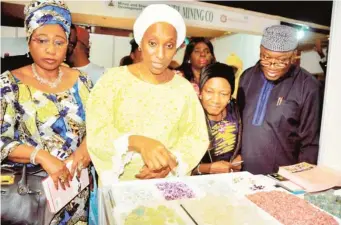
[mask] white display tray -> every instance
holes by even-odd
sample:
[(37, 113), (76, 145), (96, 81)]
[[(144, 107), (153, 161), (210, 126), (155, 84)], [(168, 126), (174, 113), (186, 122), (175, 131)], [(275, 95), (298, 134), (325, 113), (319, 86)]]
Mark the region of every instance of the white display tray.
[[(249, 216), (254, 216), (256, 211), (258, 216), (267, 221), (266, 224), (280, 224), (277, 220), (246, 198), (245, 195), (252, 194), (261, 191), (268, 191), (277, 190), (286, 191), (280, 188), (276, 188), (274, 180), (262, 175), (253, 175), (247, 172), (240, 172), (236, 173), (196, 176), (191, 176), (175, 178), (143, 180), (123, 181), (103, 189), (102, 194), (102, 209), (104, 205), (106, 216), (105, 223), (103, 220), (100, 224), (111, 224), (124, 225), (126, 217), (132, 214), (130, 213), (135, 209), (142, 206), (153, 208), (163, 205), (169, 207), (189, 224), (202, 224), (202, 221), (208, 218), (200, 218), (199, 213), (196, 216), (200, 223), (194, 219), (194, 223), (190, 218), (184, 209), (191, 211), (190, 207), (191, 203), (186, 204), (186, 202), (199, 200), (212, 195), (224, 198), (229, 198), (228, 202), (235, 202), (237, 208), (241, 204), (249, 209), (255, 210)], [(195, 197), (188, 199), (184, 198), (179, 200), (166, 201), (162, 192), (156, 186), (156, 184), (166, 182), (171, 183), (178, 182), (183, 183), (194, 192)], [(172, 225), (175, 223), (164, 223), (167, 225)], [(236, 215), (241, 212), (232, 212)], [(245, 225), (249, 224), (247, 219)], [(341, 224), (339, 219), (335, 219)], [(195, 209), (195, 206), (191, 208)]]
[[(163, 197), (163, 193), (156, 186), (156, 184), (165, 183), (180, 183), (185, 184), (188, 188), (192, 190), (195, 196), (192, 200), (205, 198), (205, 196), (214, 195), (223, 196), (234, 199), (230, 201), (238, 204), (242, 204), (251, 208), (258, 212), (258, 216), (266, 218), (266, 221), (272, 221), (268, 224), (280, 224), (280, 223), (248, 200), (244, 195), (257, 192), (258, 191), (269, 191), (275, 189), (272, 182), (262, 180), (261, 177), (254, 176), (247, 172), (239, 172), (241, 173), (194, 176), (190, 176), (178, 178), (157, 179), (147, 180), (124, 181), (113, 185), (110, 189), (110, 193), (112, 200), (113, 209), (111, 210), (114, 220), (114, 224), (123, 225), (127, 216), (131, 215), (132, 210), (140, 206), (152, 207), (156, 207), (163, 204), (172, 206), (177, 213), (182, 211), (179, 215), (183, 215), (184, 211), (180, 206), (180, 204), (186, 205), (186, 201), (191, 198), (183, 198), (178, 200), (168, 201)], [(260, 186), (264, 186), (264, 188), (257, 190), (252, 189), (253, 185)]]

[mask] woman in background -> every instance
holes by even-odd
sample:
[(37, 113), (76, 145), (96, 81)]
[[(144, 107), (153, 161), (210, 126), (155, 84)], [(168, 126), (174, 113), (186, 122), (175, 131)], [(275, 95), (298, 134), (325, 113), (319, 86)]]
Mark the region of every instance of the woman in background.
[(234, 90), (235, 77), (233, 68), (225, 64), (219, 63), (213, 63), (204, 68), (201, 74), (200, 85), (200, 93), (199, 97), (206, 114), (207, 123), (210, 140), (210, 146), (202, 160), (192, 173), (197, 175), (204, 174), (227, 173), (234, 171), (239, 171), (241, 168), (240, 143), (241, 133), (241, 121), (238, 107), (235, 102), (231, 97)]
[[(68, 38), (70, 34), (71, 14), (67, 7), (63, 2), (55, 0), (40, 0), (32, 2), (25, 7), (25, 25), (29, 49), (34, 63), (12, 71), (1, 74), (1, 106), (2, 110), (0, 115), (1, 131), (1, 165), (22, 166), (22, 162), (36, 168), (39, 164), (53, 180), (55, 187), (65, 189), (76, 171), (80, 172), (84, 168), (89, 166), (90, 160), (85, 139), (86, 134), (85, 123), (85, 104), (91, 88), (91, 83), (87, 76), (78, 71), (61, 65), (65, 58), (68, 46)], [(50, 224), (75, 224), (79, 222), (88, 223), (88, 210), (89, 188), (86, 188), (54, 216)], [(66, 166), (66, 161), (73, 160), (71, 172)]]
[(202, 69), (206, 66), (212, 63), (216, 62), (213, 45), (209, 40), (203, 37), (196, 37), (191, 39), (190, 43), (187, 46), (185, 52), (183, 61), (181, 65), (177, 70), (179, 70), (187, 80), (191, 82), (198, 96), (199, 94), (199, 90), (200, 74)]
[(177, 175), (181, 176), (190, 175), (192, 170), (200, 161), (208, 147), (208, 137), (203, 109), (192, 87), (183, 77), (175, 75), (175, 71), (168, 69), (177, 49), (184, 42), (186, 31), (185, 23), (179, 12), (172, 7), (162, 4), (154, 4), (146, 7), (137, 19), (134, 25), (134, 37), (141, 50), (142, 61), (128, 66), (113, 68), (106, 73), (98, 82), (92, 91), (87, 106), (87, 125), (88, 145), (91, 158), (99, 175), (100, 185), (109, 185), (118, 180), (149, 179)]

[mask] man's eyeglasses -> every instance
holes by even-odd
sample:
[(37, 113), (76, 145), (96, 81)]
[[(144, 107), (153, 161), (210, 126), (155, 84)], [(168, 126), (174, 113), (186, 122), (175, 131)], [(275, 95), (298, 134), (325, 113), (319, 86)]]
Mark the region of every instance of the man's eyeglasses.
[(262, 54), (260, 56), (260, 64), (265, 67), (270, 67), (272, 65), (276, 68), (283, 68), (287, 67), (290, 63), (291, 59), (292, 56), (289, 57), (284, 59), (277, 59), (266, 56)]
[(61, 49), (65, 47), (67, 43), (66, 41), (61, 40), (57, 40), (51, 41), (51, 40), (43, 38), (32, 38), (32, 41), (36, 42), (40, 47), (46, 48), (50, 46), (52, 42), (53, 46), (58, 49)]

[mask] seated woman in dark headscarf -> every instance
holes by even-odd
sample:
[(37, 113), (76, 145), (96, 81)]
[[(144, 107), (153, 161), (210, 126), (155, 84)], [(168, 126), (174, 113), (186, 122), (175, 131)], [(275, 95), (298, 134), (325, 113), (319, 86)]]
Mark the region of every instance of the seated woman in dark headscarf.
[(235, 102), (231, 97), (234, 90), (234, 83), (235, 81), (233, 68), (225, 64), (219, 63), (214, 63), (204, 68), (201, 74), (199, 88), (200, 86), (200, 93), (199, 97), (206, 114), (207, 125), (210, 138), (210, 147), (201, 161), (195, 169), (194, 168), (193, 174), (227, 173), (234, 171), (239, 171), (241, 168), (241, 157), (239, 152), (240, 146), (240, 142), (241, 122), (238, 108)]

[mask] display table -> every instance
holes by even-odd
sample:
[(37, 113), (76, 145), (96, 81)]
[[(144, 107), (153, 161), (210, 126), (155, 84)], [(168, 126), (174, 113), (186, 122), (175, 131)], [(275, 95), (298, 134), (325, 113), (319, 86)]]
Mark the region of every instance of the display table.
[[(99, 200), (100, 224), (115, 224), (124, 225), (137, 224), (141, 225), (146, 224), (150, 225), (155, 224), (161, 225), (176, 224), (224, 224), (222, 221), (229, 221), (226, 224), (281, 224), (279, 221), (245, 197), (257, 193), (269, 192), (278, 190), (288, 193), (280, 188), (276, 188), (274, 180), (262, 175), (253, 175), (247, 172), (237, 173), (195, 176), (176, 178), (144, 180), (126, 181), (115, 184), (110, 187), (104, 187), (99, 190), (100, 196)], [(335, 219), (340, 223), (340, 220)]]

